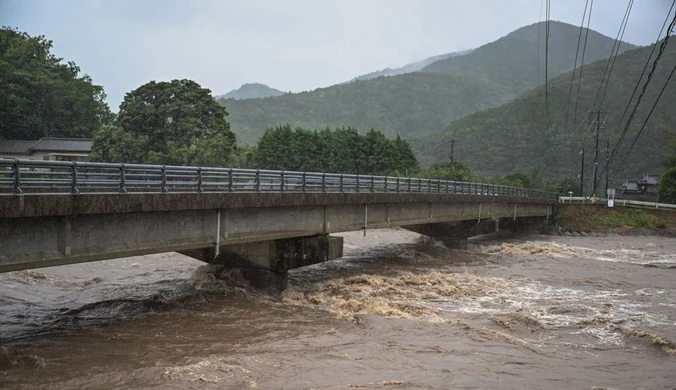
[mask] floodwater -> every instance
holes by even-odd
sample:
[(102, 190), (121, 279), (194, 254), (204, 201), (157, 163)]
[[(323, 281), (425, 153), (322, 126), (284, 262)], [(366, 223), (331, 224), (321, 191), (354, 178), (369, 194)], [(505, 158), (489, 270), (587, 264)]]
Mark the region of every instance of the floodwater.
[(598, 237), (529, 236), (517, 238), (482, 238), (472, 241), (469, 251), (449, 250), (438, 243), (405, 230), (391, 229), (345, 234), (345, 258), (290, 272), (288, 290), (272, 295), (250, 288), (237, 272), (206, 265), (174, 253), (0, 274), (0, 389), (126, 388), (131, 389), (335, 389), (360, 388), (425, 389), (674, 389), (676, 383), (676, 239), (656, 237)]

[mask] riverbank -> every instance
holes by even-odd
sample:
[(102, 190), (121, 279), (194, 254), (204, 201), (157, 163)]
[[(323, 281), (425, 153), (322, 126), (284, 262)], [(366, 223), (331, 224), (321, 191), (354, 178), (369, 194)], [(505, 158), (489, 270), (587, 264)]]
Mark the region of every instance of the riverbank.
[(676, 211), (672, 210), (618, 206), (609, 209), (605, 204), (576, 204), (568, 205), (564, 204), (560, 206), (555, 228), (556, 233), (569, 233), (580, 232), (585, 233), (631, 235), (654, 235), (676, 237)]

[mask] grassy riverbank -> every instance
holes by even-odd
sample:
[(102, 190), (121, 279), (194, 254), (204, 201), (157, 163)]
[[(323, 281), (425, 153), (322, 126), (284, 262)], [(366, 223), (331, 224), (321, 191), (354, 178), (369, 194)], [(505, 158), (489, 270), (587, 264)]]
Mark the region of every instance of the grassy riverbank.
[(676, 234), (676, 211), (663, 209), (641, 208), (618, 206), (609, 209), (606, 205), (577, 204), (560, 206), (557, 227), (564, 231), (606, 231), (610, 229), (615, 229), (619, 232), (634, 229), (656, 230)]

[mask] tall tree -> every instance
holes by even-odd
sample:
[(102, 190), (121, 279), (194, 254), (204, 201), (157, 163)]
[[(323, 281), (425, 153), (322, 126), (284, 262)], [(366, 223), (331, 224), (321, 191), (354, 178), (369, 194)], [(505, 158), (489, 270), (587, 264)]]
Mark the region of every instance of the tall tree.
[[(234, 157), (236, 138), (225, 118), (228, 114), (225, 108), (214, 101), (210, 90), (202, 87), (192, 80), (173, 80), (169, 82), (158, 82), (152, 81), (126, 94), (125, 98), (121, 105), (116, 124), (119, 128), (115, 130), (105, 129), (95, 136), (92, 155), (93, 159), (126, 162), (138, 162), (160, 164), (228, 166)], [(133, 159), (124, 161), (122, 157)], [(108, 137), (109, 132), (114, 138)]]
[(104, 124), (109, 123), (113, 117), (105, 100), (106, 96), (101, 86), (93, 84), (92, 79), (87, 75), (80, 75), (80, 68), (73, 62), (63, 63), (63, 59), (51, 54), (52, 42), (43, 36), (33, 36), (9, 27), (1, 27), (0, 32), (0, 138), (11, 139), (36, 139), (46, 136), (73, 137), (89, 137)]

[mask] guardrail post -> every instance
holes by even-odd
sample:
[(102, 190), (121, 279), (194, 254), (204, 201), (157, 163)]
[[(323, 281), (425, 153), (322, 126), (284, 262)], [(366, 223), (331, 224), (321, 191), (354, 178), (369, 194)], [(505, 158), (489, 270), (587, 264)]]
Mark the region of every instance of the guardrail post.
[(356, 179), (356, 192), (360, 192), (360, 176), (361, 175), (357, 174)]
[(326, 173), (322, 173), (322, 192), (327, 192), (326, 181)]
[(375, 191), (374, 188), (374, 177), (375, 176), (371, 175), (371, 181), (370, 192), (374, 192)]
[(77, 189), (78, 184), (77, 177), (77, 163), (73, 160), (71, 167), (71, 193), (74, 194), (78, 194), (79, 192), (78, 187)]
[(396, 192), (400, 192), (400, 177), (397, 177), (396, 184)]
[(13, 175), (13, 192), (14, 194), (18, 194), (22, 193), (20, 186), (21, 177), (20, 174), (19, 160), (18, 159), (14, 159), (14, 163), (12, 167)]
[(260, 170), (257, 169), (256, 171), (255, 182), (254, 187), (256, 192), (260, 192), (261, 191), (260, 186)]
[(384, 192), (388, 192), (388, 176), (385, 176), (384, 187)]
[(343, 179), (343, 175), (342, 172), (340, 175), (340, 179), (339, 192), (343, 193), (344, 191), (344, 187), (343, 189), (344, 183)]
[(307, 187), (306, 172), (303, 172), (302, 175), (302, 191), (305, 192), (307, 191)]
[(125, 187), (126, 183), (126, 179), (125, 166), (124, 164), (120, 164), (119, 171), (119, 178), (120, 182), (119, 187), (119, 192), (122, 193), (126, 193), (127, 191)]
[(199, 167), (197, 169), (197, 189), (198, 193), (202, 193), (203, 192), (203, 188), (202, 186), (203, 184), (202, 169), (203, 168)]
[(167, 166), (163, 165), (161, 167), (161, 192), (166, 193), (164, 192), (168, 192), (167, 187), (167, 182), (166, 167)]
[(418, 180), (418, 192), (422, 192), (422, 180), (420, 177)]
[(280, 174), (281, 183), (280, 184), (280, 188), (281, 192), (285, 192), (285, 182), (284, 171), (282, 170)]
[(229, 170), (228, 168), (228, 180), (229, 178), (228, 186), (228, 190), (229, 192), (233, 192), (234, 190), (234, 186), (233, 171), (231, 167)]

